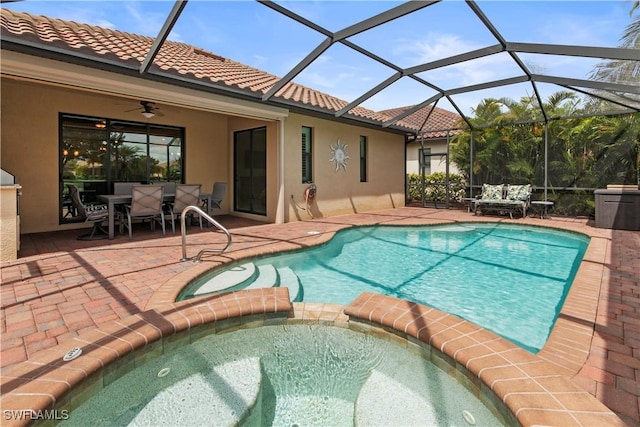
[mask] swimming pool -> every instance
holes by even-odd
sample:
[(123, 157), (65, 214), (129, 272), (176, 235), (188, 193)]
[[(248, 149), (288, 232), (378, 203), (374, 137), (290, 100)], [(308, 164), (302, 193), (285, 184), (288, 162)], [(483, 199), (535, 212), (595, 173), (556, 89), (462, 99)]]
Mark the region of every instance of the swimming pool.
[(339, 327), (312, 325), (277, 325), (245, 329), (207, 336), (154, 358), (116, 379), (71, 412), (64, 426), (107, 425), (229, 425), (258, 426), (262, 425), (297, 426), (355, 425), (504, 425), (479, 399), (447, 373), (428, 360), (418, 347), (413, 351), (380, 337)]
[(512, 224), (459, 223), (452, 225), (398, 227), (394, 226), (359, 227), (341, 231), (327, 244), (297, 252), (258, 258), (211, 273), (187, 286), (178, 299), (184, 299), (209, 293), (258, 286), (289, 286), (292, 299), (307, 302), (324, 302), (346, 305), (362, 292), (371, 291), (422, 303), (459, 316), (486, 328), (535, 353), (543, 347), (554, 324), (589, 242), (589, 238), (579, 234), (545, 228)]

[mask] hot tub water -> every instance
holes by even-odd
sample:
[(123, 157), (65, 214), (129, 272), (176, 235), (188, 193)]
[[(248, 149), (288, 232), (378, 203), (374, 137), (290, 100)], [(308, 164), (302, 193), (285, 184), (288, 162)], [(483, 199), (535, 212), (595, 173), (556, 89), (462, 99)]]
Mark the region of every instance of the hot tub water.
[(419, 355), (389, 341), (347, 329), (327, 326), (289, 325), (285, 326), (267, 326), (208, 336), (151, 360), (116, 380), (72, 412), (64, 426), (109, 425), (237, 425), (321, 426), (378, 425), (469, 425), (469, 415), (479, 425), (501, 425), (500, 421), (471, 393), (446, 373)]

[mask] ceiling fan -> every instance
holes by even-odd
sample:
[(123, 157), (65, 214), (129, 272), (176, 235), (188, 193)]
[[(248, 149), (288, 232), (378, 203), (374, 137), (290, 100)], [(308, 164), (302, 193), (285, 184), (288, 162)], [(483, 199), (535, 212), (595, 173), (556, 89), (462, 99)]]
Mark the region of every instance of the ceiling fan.
[[(161, 116), (165, 115), (159, 111), (159, 107), (153, 102), (149, 101), (139, 101), (142, 108), (141, 114), (146, 118), (152, 118), (156, 116), (156, 115)], [(139, 107), (126, 111), (128, 112), (137, 110), (141, 107)]]

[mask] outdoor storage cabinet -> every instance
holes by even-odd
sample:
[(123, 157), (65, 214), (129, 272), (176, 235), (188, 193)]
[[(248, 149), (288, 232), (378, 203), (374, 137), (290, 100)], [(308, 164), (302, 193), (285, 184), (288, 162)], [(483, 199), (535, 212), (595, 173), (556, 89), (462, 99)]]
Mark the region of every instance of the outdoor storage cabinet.
[(596, 216), (596, 227), (601, 228), (627, 230), (640, 230), (640, 190), (604, 189), (595, 190)]

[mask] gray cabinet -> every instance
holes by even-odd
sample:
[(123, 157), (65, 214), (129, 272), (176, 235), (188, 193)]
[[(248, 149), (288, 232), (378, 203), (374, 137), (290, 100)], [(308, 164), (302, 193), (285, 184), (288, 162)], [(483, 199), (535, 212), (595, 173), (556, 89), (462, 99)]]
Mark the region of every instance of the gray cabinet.
[(640, 230), (640, 191), (636, 190), (604, 189), (595, 190), (596, 216), (596, 227), (601, 228), (627, 230)]

